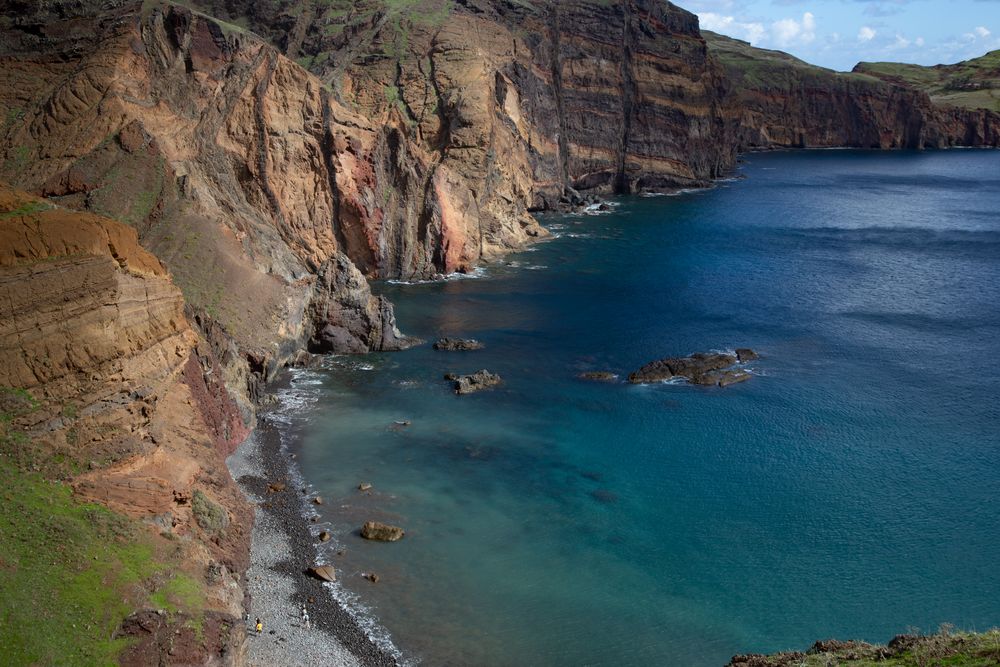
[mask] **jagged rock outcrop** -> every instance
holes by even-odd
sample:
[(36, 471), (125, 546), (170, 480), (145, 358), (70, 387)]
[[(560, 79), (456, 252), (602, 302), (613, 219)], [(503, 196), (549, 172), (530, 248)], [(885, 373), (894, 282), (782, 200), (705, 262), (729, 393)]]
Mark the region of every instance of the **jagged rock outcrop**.
[[(124, 224), (94, 215), (67, 210), (26, 194), (0, 186), (0, 387), (33, 396), (38, 407), (17, 416), (16, 425), (26, 438), (5, 443), (4, 459), (20, 468), (69, 481), (78, 496), (149, 523), (152, 535), (171, 540), (194, 580), (207, 580), (204, 610), (213, 616), (204, 636), (183, 643), (202, 658), (210, 643), (229, 656), (216, 664), (239, 658), (241, 644), (242, 578), (247, 567), (252, 512), (228, 473), (223, 459), (249, 431), (236, 405), (211, 377), (215, 365), (210, 346), (191, 329), (184, 314), (183, 297), (158, 259), (140, 246), (135, 231)], [(212, 509), (224, 531), (200, 519), (193, 497)]]
[(0, 177), (45, 195), (62, 205), (104, 213), (133, 224), (143, 243), (169, 266), (193, 313), (235, 342), (237, 354), (220, 356), (223, 376), (251, 383), (267, 379), (277, 367), (331, 325), (353, 332), (348, 338), (327, 338), (327, 350), (352, 351), (392, 348), (394, 339), (391, 305), (375, 297), (346, 258), (347, 250), (364, 260), (363, 246), (379, 244), (376, 222), (382, 218), (380, 195), (388, 186), (378, 180), (384, 128), (332, 101), (318, 80), (252, 36), (224, 31), (220, 24), (179, 7), (131, 2), (83, 4), (50, 3), (4, 20), (0, 53), (0, 101), (7, 121), (0, 135)]
[(935, 105), (924, 91), (896, 82), (880, 79), (862, 72), (838, 73), (808, 64), (783, 52), (754, 48), (745, 42), (705, 31), (705, 35), (711, 52), (724, 69), (726, 82), (726, 107), (735, 138), (741, 150), (761, 148), (848, 147), (885, 149), (904, 148), (942, 148), (952, 146), (1000, 146), (1000, 114), (983, 109), (968, 109)]

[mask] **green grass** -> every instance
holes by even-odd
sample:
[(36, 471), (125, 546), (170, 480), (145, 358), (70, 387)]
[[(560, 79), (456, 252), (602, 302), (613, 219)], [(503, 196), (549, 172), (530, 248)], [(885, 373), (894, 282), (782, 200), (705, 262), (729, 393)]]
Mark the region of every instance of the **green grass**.
[(45, 480), (37, 475), (20, 473), (6, 461), (0, 461), (0, 582), (0, 655), (5, 665), (115, 665), (118, 653), (127, 645), (124, 640), (112, 638), (116, 629), (135, 606), (128, 601), (132, 588), (159, 569), (153, 559), (153, 549), (134, 522), (99, 506), (75, 503), (67, 486)]
[(936, 104), (974, 109), (990, 109), (1000, 112), (1000, 49), (977, 58), (950, 65), (939, 65), (930, 67), (901, 63), (882, 62), (860, 63), (855, 70), (889, 81), (901, 83), (925, 91)]
[(829, 667), (833, 666), (844, 667), (995, 667), (1000, 664), (1000, 630), (996, 629), (981, 633), (955, 632), (948, 626), (944, 626), (935, 634), (913, 637), (902, 645), (888, 647), (864, 644), (824, 651), (811, 650), (800, 657), (794, 658), (786, 654), (776, 654), (757, 664), (762, 666)]

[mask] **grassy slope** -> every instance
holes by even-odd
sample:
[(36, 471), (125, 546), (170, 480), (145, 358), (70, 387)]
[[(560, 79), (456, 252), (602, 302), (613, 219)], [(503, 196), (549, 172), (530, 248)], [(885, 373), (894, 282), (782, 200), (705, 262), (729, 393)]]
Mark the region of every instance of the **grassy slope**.
[(1000, 664), (1000, 630), (996, 629), (981, 633), (953, 632), (946, 628), (936, 634), (923, 636), (904, 636), (885, 646), (854, 642), (831, 642), (819, 643), (806, 653), (782, 653), (769, 656), (755, 656), (750, 659), (734, 660), (734, 665), (751, 665), (755, 667), (985, 667), (995, 667)]
[(969, 108), (982, 108), (1000, 111), (1000, 49), (978, 58), (951, 65), (940, 65), (929, 67), (908, 64), (879, 62), (873, 63), (859, 63), (854, 71), (872, 75), (886, 80), (900, 82), (926, 91), (936, 104)]
[(753, 47), (749, 43), (705, 30), (701, 30), (711, 53), (727, 70), (736, 83), (751, 89), (757, 89), (771, 87), (785, 87), (793, 82), (808, 83), (826, 83), (836, 79), (858, 83), (865, 82), (877, 84), (877, 78), (861, 73), (842, 73), (810, 64), (784, 52)]
[(113, 636), (123, 620), (137, 608), (153, 608), (186, 615), (197, 631), (205, 595), (201, 583), (182, 573), (167, 540), (158, 537), (144, 525), (97, 505), (76, 503), (68, 486), (17, 466), (19, 452), (32, 443), (15, 426), (17, 417), (39, 405), (26, 391), (0, 387), (0, 665), (113, 665), (126, 642)]

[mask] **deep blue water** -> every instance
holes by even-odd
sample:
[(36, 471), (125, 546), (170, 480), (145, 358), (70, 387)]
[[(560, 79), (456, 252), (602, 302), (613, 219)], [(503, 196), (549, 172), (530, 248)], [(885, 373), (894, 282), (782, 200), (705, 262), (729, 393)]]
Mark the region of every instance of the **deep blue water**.
[[(1000, 153), (973, 151), (903, 153), (833, 151), (750, 155), (739, 179), (706, 191), (670, 197), (623, 197), (613, 215), (545, 217), (557, 238), (488, 268), (482, 278), (421, 285), (382, 285), (405, 332), (429, 339), (444, 335), (477, 337), (488, 346), (477, 353), (437, 353), (427, 345), (402, 353), (335, 359), (326, 370), (298, 373), (291, 393), (316, 400), (296, 408), (297, 448), (305, 476), (328, 501), (323, 510), (346, 554), (328, 556), (341, 567), (345, 589), (357, 592), (403, 650), (431, 665), (722, 665), (733, 653), (806, 647), (819, 637), (885, 640), (908, 629), (935, 630), (943, 621), (974, 630), (1000, 623)], [(574, 378), (585, 369), (626, 373), (657, 357), (750, 345), (761, 352), (752, 381), (725, 389), (587, 383)], [(445, 371), (498, 371), (507, 382), (496, 391), (458, 398), (441, 378)], [(368, 517), (392, 521), (408, 529), (398, 544), (365, 543), (355, 532)], [(379, 492), (366, 497), (355, 489), (364, 480)], [(370, 570), (381, 575), (376, 585), (360, 578)]]

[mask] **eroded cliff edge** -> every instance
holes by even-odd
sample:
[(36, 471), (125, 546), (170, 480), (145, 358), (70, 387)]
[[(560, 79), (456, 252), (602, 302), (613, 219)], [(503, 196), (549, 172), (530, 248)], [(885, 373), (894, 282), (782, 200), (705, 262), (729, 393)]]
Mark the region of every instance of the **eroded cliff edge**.
[[(14, 252), (3, 277), (12, 296), (2, 359), (11, 370), (0, 385), (38, 395), (44, 408), (18, 416), (18, 428), (41, 441), (54, 458), (26, 464), (73, 482), (79, 496), (152, 521), (170, 514), (170, 530), (191, 538), (197, 562), (222, 562), (236, 587), (246, 549), (246, 513), (217, 459), (249, 430), (266, 381), (307, 349), (324, 352), (392, 350), (410, 343), (395, 327), (391, 304), (371, 294), (366, 278), (421, 278), (470, 268), (545, 235), (530, 212), (558, 206), (570, 188), (619, 193), (706, 185), (732, 167), (741, 149), (808, 146), (915, 147), (998, 144), (998, 115), (988, 111), (939, 108), (921, 91), (863, 74), (842, 75), (700, 32), (695, 16), (669, 3), (640, 0), (620, 2), (494, 0), (195, 2), (200, 12), (163, 2), (14, 2), (0, 23), (0, 177), (48, 201), (13, 195), (0, 223)], [(216, 542), (185, 508), (195, 490), (224, 511), (234, 529)], [(233, 588), (213, 608), (231, 628), (237, 593)], [(35, 220), (56, 215), (66, 222), (55, 231)], [(73, 210), (118, 219), (129, 229)], [(161, 628), (151, 616), (138, 623)]]
[[(43, 635), (56, 629), (55, 643), (83, 651), (102, 630), (131, 640), (122, 644), (122, 664), (154, 664), (162, 654), (175, 663), (224, 664), (239, 663), (243, 650), (243, 575), (247, 567), (252, 514), (223, 461), (248, 432), (235, 402), (229, 398), (209, 343), (187, 323), (182, 295), (159, 260), (139, 245), (135, 230), (108, 218), (59, 208), (44, 200), (0, 185), (0, 460), (5, 479), (14, 472), (70, 486), (78, 502), (98, 503), (123, 518), (108, 540), (110, 549), (92, 557), (100, 563), (74, 562), (62, 573), (53, 561), (54, 580), (20, 582), (56, 554), (83, 560), (87, 552), (76, 552), (101, 521), (73, 532), (64, 519), (26, 526), (49, 544), (41, 551), (23, 550), (15, 562), (5, 562), (5, 595), (16, 601), (26, 582), (28, 597), (17, 609), (6, 608), (5, 623), (17, 618), (29, 625), (4, 629), (10, 660), (27, 664), (64, 664), (66, 656), (48, 652)], [(101, 578), (88, 585), (112, 590), (111, 605), (130, 615), (119, 627), (112, 611), (97, 608), (80, 629), (49, 628), (69, 607), (82, 606), (74, 578), (89, 572)], [(101, 663), (107, 656), (78, 652), (73, 659)], [(6, 497), (5, 511), (25, 498)], [(33, 633), (31, 642), (18, 643), (24, 632)], [(119, 562), (118, 551), (133, 554)]]

